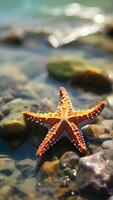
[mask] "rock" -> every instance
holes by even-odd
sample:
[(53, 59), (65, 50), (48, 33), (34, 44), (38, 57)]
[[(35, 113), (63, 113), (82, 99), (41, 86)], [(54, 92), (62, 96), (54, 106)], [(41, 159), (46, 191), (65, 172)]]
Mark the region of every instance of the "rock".
[(110, 131), (110, 136), (113, 137), (113, 130)]
[(94, 195), (95, 197), (99, 196), (102, 197), (102, 195), (108, 196), (112, 194), (113, 194), (113, 162), (110, 161), (105, 159), (104, 155), (102, 152), (98, 152), (98, 153), (82, 158), (80, 158), (77, 174), (76, 179), (77, 189), (85, 192), (89, 195)]
[(91, 155), (103, 150), (101, 144), (100, 146), (100, 142), (98, 138), (96, 141), (94, 141), (96, 140), (92, 141), (88, 139), (89, 144), (88, 142), (87, 145), (87, 155)]
[(112, 108), (108, 107), (108, 106), (107, 104), (103, 112), (102, 113), (103, 118), (105, 119), (112, 120), (113, 119), (113, 115)]
[(104, 154), (104, 156), (106, 159), (107, 160), (112, 160), (113, 162), (113, 150), (111, 149), (104, 149), (102, 150)]
[(106, 36), (107, 35), (101, 34), (93, 34), (91, 35), (79, 38), (76, 43), (79, 44), (87, 45), (92, 46), (101, 50), (105, 51), (109, 53), (113, 53), (113, 39)]
[(0, 195), (3, 200), (9, 196), (10, 193), (11, 195), (12, 191), (12, 186), (6, 185), (1, 188), (3, 189), (0, 189)]
[(42, 173), (48, 176), (50, 176), (54, 175), (59, 168), (59, 160), (55, 160), (51, 162), (49, 161), (44, 162), (44, 163), (41, 168)]
[(62, 167), (68, 167), (72, 169), (76, 168), (79, 161), (79, 158), (77, 154), (73, 152), (69, 151), (71, 152), (68, 152), (64, 153), (62, 157), (60, 159), (60, 163)]
[[(27, 158), (23, 157), (24, 159), (17, 161), (16, 164), (16, 168), (21, 172), (23, 180), (24, 179), (25, 181), (25, 179), (29, 179), (33, 178), (36, 171), (36, 162), (32, 159)], [(27, 157), (30, 155), (28, 154), (26, 157)], [(18, 158), (20, 159), (20, 157)], [(13, 156), (14, 158), (14, 155)]]
[(48, 73), (54, 77), (55, 78), (61, 81), (69, 81), (74, 85), (83, 86), (81, 87), (86, 88), (94, 90), (96, 92), (110, 92), (112, 88), (111, 80), (110, 79), (106, 72), (102, 69), (96, 67), (92, 64), (87, 61), (80, 58), (74, 58), (70, 56), (66, 57), (57, 57), (49, 60), (47, 65)]
[(27, 178), (29, 179), (25, 179), (25, 181), (24, 181), (20, 184), (17, 185), (17, 188), (24, 193), (28, 194), (29, 193), (35, 192), (36, 188), (36, 186), (37, 182), (35, 178)]
[(7, 185), (3, 187), (2, 187), (0, 191), (1, 200), (11, 200), (9, 199), (14, 200), (19, 200), (24, 199), (22, 200), (26, 200), (29, 198), (26, 198), (25, 194), (20, 191), (14, 186), (11, 186)]
[(107, 23), (104, 28), (104, 31), (107, 36), (108, 34), (108, 36), (113, 38), (113, 23), (111, 22), (112, 23)]
[(92, 137), (98, 137), (103, 134), (104, 134), (105, 131), (103, 126), (98, 124), (92, 124), (88, 126), (83, 129), (83, 133), (87, 136)]
[[(5, 78), (11, 81), (12, 79), (12, 83), (14, 80), (15, 82), (16, 87), (18, 84), (19, 86), (22, 85), (23, 87), (23, 84), (27, 83), (27, 78), (25, 74), (18, 68), (21, 68), (17, 65), (19, 64), (11, 64), (7, 63), (9, 64), (2, 64), (1, 67), (2, 68), (1, 71), (0, 76)], [(6, 82), (5, 84), (7, 84)]]
[(0, 160), (0, 164), (1, 162), (0, 167), (0, 173), (1, 173), (7, 176), (12, 174), (15, 170), (16, 169), (15, 164), (12, 159), (9, 158), (11, 157), (1, 157)]
[(0, 121), (3, 117), (4, 116), (2, 112), (0, 110)]
[(16, 45), (17, 46), (22, 44), (24, 39), (24, 32), (22, 30), (18, 29), (14, 29), (6, 31), (2, 36), (1, 35), (0, 42), (3, 43), (12, 45)]
[(12, 142), (12, 147), (16, 147), (20, 145), (23, 140), (27, 137), (28, 139), (29, 134), (26, 128), (26, 124), (24, 120), (22, 112), (28, 110), (28, 111), (32, 110), (34, 103), (33, 101), (17, 99), (14, 100), (8, 103), (3, 106), (2, 106), (1, 110), (4, 115), (4, 117), (0, 122), (0, 137), (7, 140), (8, 141), (9, 139), (10, 145)]
[(13, 186), (17, 183), (18, 179), (19, 178), (21, 174), (17, 169), (14, 160), (9, 157), (4, 156), (0, 157), (0, 164), (1, 162), (0, 167), (0, 188), (4, 186), (8, 183), (9, 185), (13, 185)]
[(104, 128), (105, 132), (106, 133), (110, 133), (110, 132), (113, 128), (113, 120), (111, 118), (110, 120), (106, 119), (104, 120), (102, 120), (101, 123), (100, 123), (103, 128)]
[(108, 197), (108, 200), (113, 200), (113, 196), (112, 195), (109, 199)]
[(112, 149), (113, 151), (113, 140), (109, 140), (104, 142), (103, 141), (102, 147), (106, 149)]
[(113, 94), (112, 94), (106, 97), (107, 104), (109, 105), (109, 107), (113, 108)]
[(8, 90), (9, 88), (9, 84), (10, 86), (10, 90), (12, 90), (12, 92), (17, 92), (15, 93), (19, 92), (19, 89), (16, 82), (13, 78), (2, 75), (0, 77), (0, 87), (1, 85), (0, 89), (0, 93), (1, 93)]
[(101, 139), (103, 139), (108, 140), (106, 139), (111, 140), (112, 138), (113, 137), (109, 135), (111, 134), (106, 134), (108, 133), (104, 134), (103, 134), (98, 137)]

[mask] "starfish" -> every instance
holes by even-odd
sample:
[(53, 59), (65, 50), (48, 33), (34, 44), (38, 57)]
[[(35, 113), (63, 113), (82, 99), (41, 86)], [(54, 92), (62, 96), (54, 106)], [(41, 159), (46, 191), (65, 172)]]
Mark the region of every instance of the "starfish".
[(40, 113), (24, 112), (24, 116), (25, 120), (32, 122), (40, 123), (44, 123), (48, 124), (52, 126), (50, 130), (48, 132), (44, 140), (43, 140), (36, 153), (36, 156), (42, 156), (43, 153), (52, 145), (58, 141), (64, 132), (65, 131), (67, 132), (68, 136), (73, 143), (79, 150), (81, 152), (86, 152), (87, 148), (80, 128), (87, 124), (95, 117), (100, 114), (100, 113), (103, 109), (105, 105), (105, 101), (102, 101), (95, 106), (89, 109), (85, 110), (81, 110), (75, 111), (72, 105), (71, 101), (67, 92), (65, 88), (60, 86), (59, 90), (60, 96), (60, 101), (58, 106), (56, 112), (45, 113), (45, 114)]

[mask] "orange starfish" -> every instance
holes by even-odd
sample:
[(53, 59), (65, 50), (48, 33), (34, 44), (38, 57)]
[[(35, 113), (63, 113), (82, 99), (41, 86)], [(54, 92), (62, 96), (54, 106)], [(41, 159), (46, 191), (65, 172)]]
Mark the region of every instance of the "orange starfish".
[(81, 127), (89, 123), (91, 119), (92, 119), (98, 115), (100, 114), (100, 113), (103, 109), (105, 105), (105, 101), (104, 103), (103, 101), (99, 103), (94, 107), (90, 109), (77, 111), (74, 110), (70, 99), (67, 92), (65, 88), (61, 87), (60, 88), (59, 90), (60, 94), (60, 102), (56, 111), (57, 112), (51, 113), (46, 114), (48, 113), (42, 114), (38, 113), (26, 112), (23, 113), (26, 120), (31, 121), (29, 122), (44, 123), (51, 125), (52, 127), (49, 131), (45, 138), (39, 147), (37, 151), (36, 156), (42, 156), (42, 155), (47, 149), (51, 145), (56, 142), (60, 138), (64, 131), (66, 131), (69, 137), (74, 144), (80, 151), (81, 152), (86, 152), (87, 148), (81, 131), (80, 128)]

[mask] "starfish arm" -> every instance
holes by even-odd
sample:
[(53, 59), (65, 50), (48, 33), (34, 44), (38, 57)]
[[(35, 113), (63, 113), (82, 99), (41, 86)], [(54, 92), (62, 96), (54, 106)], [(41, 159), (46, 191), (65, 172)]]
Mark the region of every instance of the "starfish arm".
[(57, 118), (55, 113), (50, 113), (46, 114), (48, 113), (43, 114), (30, 112), (23, 112), (23, 113), (25, 120), (32, 122), (39, 123), (44, 123), (48, 124), (53, 125), (59, 121), (59, 119)]
[(99, 103), (94, 107), (93, 107), (90, 109), (77, 111), (73, 112), (73, 116), (69, 118), (69, 121), (73, 121), (75, 123), (79, 124), (79, 126), (83, 126), (90, 122), (90, 121), (98, 115), (99, 115), (102, 110), (103, 110), (105, 106), (105, 102), (103, 101)]
[(69, 137), (73, 143), (79, 150), (81, 152), (86, 152), (87, 150), (86, 146), (82, 133), (77, 126), (78, 125), (76, 125), (72, 122), (67, 123), (69, 124), (68, 129), (67, 129)]
[(60, 127), (61, 123), (56, 123), (49, 131), (45, 138), (39, 147), (36, 153), (37, 158), (38, 156), (42, 156), (42, 154), (50, 147), (48, 146), (52, 146), (55, 142), (56, 144), (56, 142), (60, 137), (62, 131), (62, 127), (61, 126)]
[(57, 108), (57, 112), (60, 116), (64, 113), (68, 113), (68, 115), (72, 112), (73, 108), (71, 101), (67, 92), (65, 88), (64, 87), (60, 87), (59, 89), (60, 97), (60, 102)]

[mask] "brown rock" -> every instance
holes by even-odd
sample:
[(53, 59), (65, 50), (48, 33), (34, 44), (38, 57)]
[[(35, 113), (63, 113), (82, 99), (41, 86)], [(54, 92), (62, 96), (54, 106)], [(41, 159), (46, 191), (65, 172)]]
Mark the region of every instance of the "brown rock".
[(79, 158), (76, 153), (69, 151), (71, 152), (68, 152), (64, 153), (62, 157), (60, 159), (60, 163), (62, 167), (67, 167), (72, 168), (70, 169), (76, 168), (77, 165), (79, 161)]
[(24, 37), (24, 32), (22, 30), (18, 29), (11, 29), (13, 30), (9, 30), (5, 33), (4, 34), (0, 39), (0, 42), (7, 44), (14, 45), (21, 45), (23, 41)]
[(87, 126), (87, 127), (83, 129), (83, 133), (88, 136), (93, 137), (98, 137), (103, 134), (104, 134), (104, 127), (101, 125), (95, 124), (91, 124), (93, 125)]
[(50, 176), (54, 175), (59, 168), (59, 160), (53, 160), (55, 161), (50, 161), (52, 162), (48, 161), (44, 162), (44, 163), (41, 168), (42, 173), (47, 174), (45, 175)]

